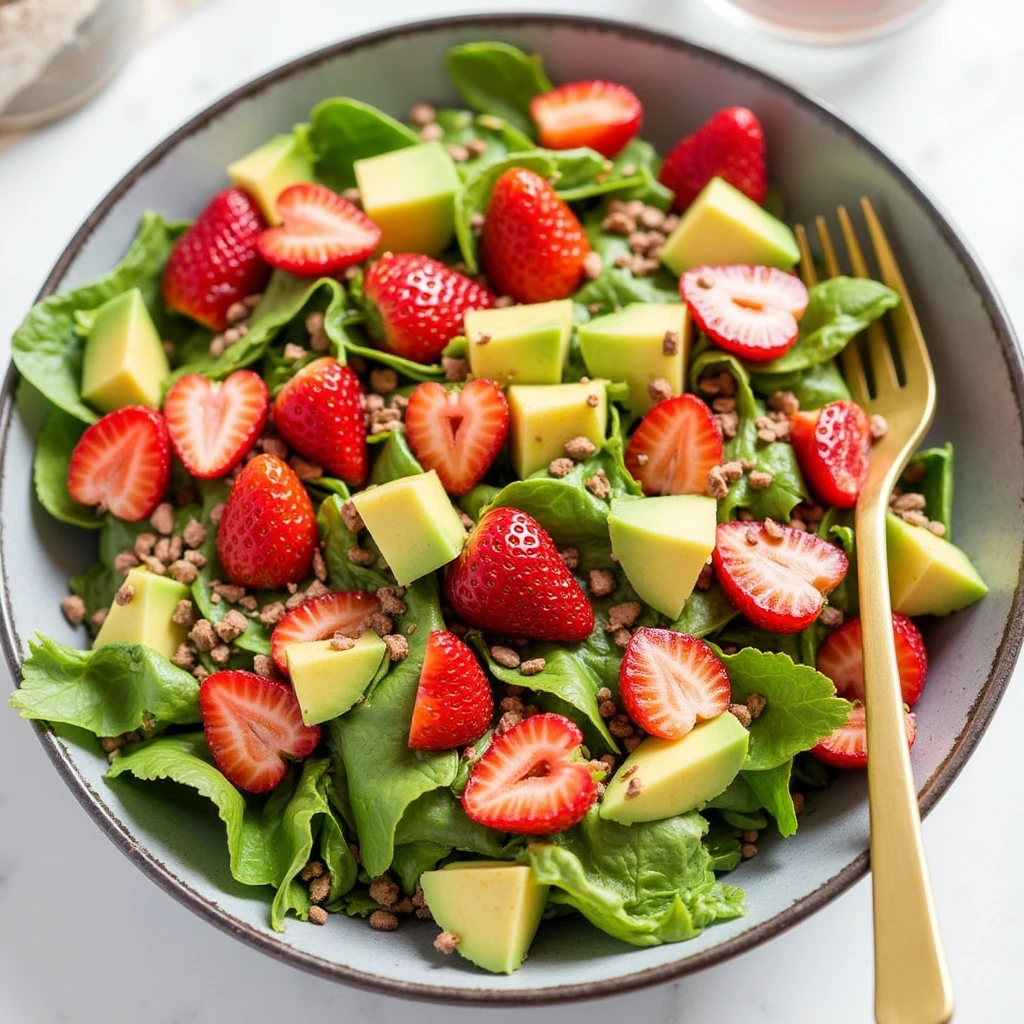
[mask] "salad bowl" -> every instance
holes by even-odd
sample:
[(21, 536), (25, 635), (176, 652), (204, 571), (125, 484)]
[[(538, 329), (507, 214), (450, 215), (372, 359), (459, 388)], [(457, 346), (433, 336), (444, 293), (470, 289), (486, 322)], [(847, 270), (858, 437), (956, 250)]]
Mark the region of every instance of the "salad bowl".
[[(921, 705), (913, 765), (923, 813), (928, 811), (954, 779), (980, 739), (1008, 682), (1024, 635), (1021, 570), (1024, 541), (1024, 371), (1010, 325), (983, 272), (953, 226), (903, 171), (827, 106), (756, 70), (679, 39), (596, 18), (491, 15), (402, 26), (318, 50), (236, 90), (171, 135), (126, 175), (83, 224), (47, 278), (41, 297), (94, 279), (120, 259), (144, 210), (159, 210), (169, 218), (190, 218), (223, 183), (224, 167), (277, 132), (288, 130), (325, 96), (350, 95), (400, 117), (417, 102), (448, 103), (456, 98), (444, 72), (444, 53), (454, 44), (486, 39), (506, 41), (543, 57), (547, 71), (557, 82), (585, 79), (609, 69), (645, 101), (645, 134), (662, 153), (686, 130), (720, 107), (739, 103), (755, 110), (766, 128), (771, 178), (785, 199), (787, 220), (799, 221), (867, 194), (885, 222), (914, 299), (934, 365), (939, 397), (933, 437), (954, 442), (959, 476), (954, 509), (957, 537), (991, 587), (986, 600), (959, 614), (926, 625), (932, 676)], [(223, 826), (196, 795), (168, 783), (140, 786), (126, 778), (104, 779), (108, 763), (95, 743), (66, 726), (38, 732), (54, 765), (98, 825), (155, 882), (205, 919), (272, 956), (336, 980), (401, 996), (459, 1002), (514, 1004), (594, 997), (670, 980), (748, 949), (801, 920), (849, 887), (867, 868), (868, 821), (865, 779), (851, 772), (809, 800), (797, 834), (784, 845), (771, 837), (729, 877), (747, 891), (747, 915), (709, 928), (690, 942), (639, 948), (624, 946), (573, 917), (547, 924), (521, 970), (505, 978), (483, 974), (455, 957), (442, 962), (431, 950), (434, 929), (412, 926), (390, 935), (338, 914), (322, 929), (291, 920), (282, 933), (269, 928), (265, 892), (233, 882), (225, 854)], [(3, 389), (0, 508), (0, 638), (12, 674), (18, 678), (31, 632), (42, 628), (63, 643), (76, 639), (58, 611), (69, 578), (94, 559), (93, 537), (48, 518), (32, 495), (33, 452), (46, 403), (11, 369)]]

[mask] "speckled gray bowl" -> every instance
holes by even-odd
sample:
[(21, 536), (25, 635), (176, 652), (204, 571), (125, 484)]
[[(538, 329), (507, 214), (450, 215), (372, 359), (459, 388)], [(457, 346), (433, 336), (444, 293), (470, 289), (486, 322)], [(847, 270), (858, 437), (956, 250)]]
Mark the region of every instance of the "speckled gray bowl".
[[(609, 22), (561, 17), (487, 16), (406, 26), (326, 48), (257, 80), (217, 103), (158, 146), (104, 199), (71, 242), (46, 282), (43, 294), (87, 280), (110, 267), (126, 248), (142, 211), (151, 207), (173, 216), (191, 217), (222, 183), (225, 164), (304, 117), (318, 99), (349, 94), (401, 115), (415, 100), (455, 101), (442, 69), (442, 55), (455, 42), (499, 38), (543, 54), (554, 81), (606, 75), (625, 82), (646, 101), (645, 134), (663, 149), (718, 107), (736, 103), (752, 106), (766, 124), (773, 180), (783, 189), (792, 218), (801, 220), (867, 193), (879, 208), (903, 265), (933, 355), (940, 398), (933, 438), (953, 440), (957, 450), (956, 534), (992, 587), (985, 602), (929, 628), (932, 680), (918, 709), (919, 733), (912, 760), (926, 811), (957, 775), (993, 715), (1021, 645), (1024, 458), (1024, 375), (1006, 316), (977, 264), (952, 226), (899, 168), (828, 108), (761, 73), (687, 42)], [(340, 916), (321, 929), (292, 921), (280, 936), (268, 929), (267, 894), (235, 884), (229, 875), (222, 827), (212, 811), (175, 786), (104, 781), (105, 762), (96, 745), (64, 729), (39, 734), (55, 766), (101, 828), (155, 882), (209, 921), (274, 956), (331, 978), (395, 994), (460, 1002), (525, 1003), (591, 997), (675, 978), (767, 940), (837, 896), (866, 870), (868, 826), (864, 778), (853, 774), (812, 802), (794, 839), (764, 842), (760, 855), (729, 878), (748, 890), (748, 916), (712, 927), (692, 943), (630, 949), (576, 920), (545, 925), (524, 967), (511, 977), (492, 977), (455, 958), (442, 959), (431, 951), (433, 928), (418, 925), (385, 935)], [(0, 640), (16, 677), (29, 632), (40, 628), (70, 643), (77, 639), (56, 611), (67, 577), (92, 561), (94, 538), (49, 519), (31, 496), (31, 459), (40, 410), (30, 395), (15, 396), (17, 379), (11, 371), (4, 390), (0, 522), (3, 568)]]

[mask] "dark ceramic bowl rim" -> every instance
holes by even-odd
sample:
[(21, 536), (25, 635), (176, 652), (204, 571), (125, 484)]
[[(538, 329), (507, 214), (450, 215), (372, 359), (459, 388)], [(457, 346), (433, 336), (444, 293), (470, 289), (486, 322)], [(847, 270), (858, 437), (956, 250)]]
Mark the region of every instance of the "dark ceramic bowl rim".
[[(714, 948), (680, 961), (595, 983), (516, 992), (427, 985), (365, 973), (298, 950), (268, 936), (236, 918), (180, 879), (136, 839), (128, 826), (117, 817), (77, 769), (62, 741), (43, 725), (36, 732), (58, 772), (91, 817), (124, 854), (175, 899), (222, 930), (272, 956), (326, 978), (392, 996), (437, 1002), (510, 1006), (584, 1000), (623, 993), (672, 980), (726, 960), (765, 942), (811, 915), (846, 890), (868, 871), (866, 850), (830, 880), (771, 919)], [(1024, 367), (1007, 314), (985, 274), (955, 227), (907, 173), (827, 102), (736, 59), (673, 35), (608, 19), (587, 16), (497, 13), (428, 19), (400, 24), (327, 46), (285, 64), (245, 84), (210, 105), (159, 143), (114, 186), (78, 229), (49, 274), (35, 301), (54, 292), (73, 259), (114, 205), (142, 173), (159, 163), (176, 145), (239, 102), (296, 73), (339, 55), (395, 38), (448, 25), (477, 26), (483, 31), (526, 25), (570, 26), (612, 33), (701, 56), (786, 93), (792, 101), (812, 111), (870, 153), (918, 202), (963, 266), (982, 301), (1001, 345), (1018, 410), (1024, 415)], [(988, 679), (949, 755), (923, 786), (919, 795), (922, 815), (927, 814), (957, 776), (982, 737), (1006, 689), (1024, 639), (1024, 561), (1023, 557), (1008, 623)], [(20, 681), (22, 661), (11, 609), (11, 599), (5, 574), (0, 592), (0, 642), (11, 676)], [(12, 363), (0, 391), (0, 481), (6, 459), (8, 433), (19, 375)], [(0, 529), (0, 562), (2, 566), (3, 537)]]

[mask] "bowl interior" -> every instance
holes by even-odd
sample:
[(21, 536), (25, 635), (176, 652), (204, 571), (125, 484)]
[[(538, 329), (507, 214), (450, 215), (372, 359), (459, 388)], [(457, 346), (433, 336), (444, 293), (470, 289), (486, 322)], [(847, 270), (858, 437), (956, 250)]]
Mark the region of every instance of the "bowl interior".
[[(353, 95), (399, 116), (420, 99), (441, 104), (458, 101), (443, 72), (443, 53), (453, 42), (500, 38), (542, 55), (555, 81), (588, 78), (607, 68), (647, 101), (644, 134), (662, 150), (719, 107), (737, 103), (753, 107), (766, 125), (772, 179), (785, 195), (789, 220), (805, 219), (867, 194), (877, 206), (903, 266), (934, 360), (940, 399), (932, 438), (956, 445), (955, 540), (966, 549), (992, 588), (986, 601), (927, 628), (932, 680), (918, 711), (919, 735), (912, 762), (926, 807), (944, 790), (979, 737), (1003, 689), (1021, 640), (1014, 618), (1024, 542), (1024, 443), (1021, 418), (1021, 372), (1008, 325), (974, 261), (926, 198), (876, 149), (832, 114), (759, 72), (685, 43), (607, 22), (535, 17), (467, 19), (389, 31), (315, 54), (244, 88), (172, 136), (107, 198), (66, 252), (46, 285), (51, 290), (76, 285), (108, 269), (126, 248), (142, 211), (151, 207), (171, 217), (191, 217), (223, 182), (228, 162), (305, 117), (313, 104), (330, 95)], [(394, 934), (375, 933), (358, 921), (335, 916), (325, 929), (291, 921), (283, 935), (269, 931), (267, 894), (234, 884), (228, 871), (222, 826), (208, 804), (175, 786), (104, 781), (105, 760), (92, 739), (64, 729), (44, 737), (55, 763), (101, 826), (159, 883), (220, 926), (295, 963), (341, 979), (428, 998), (545, 1000), (590, 995), (672, 977), (761, 941), (841, 892), (865, 867), (868, 824), (863, 776), (850, 776), (811, 801), (795, 838), (763, 842), (760, 855), (729, 878), (747, 890), (749, 913), (740, 920), (714, 925), (690, 943), (644, 949), (626, 947), (578, 921), (559, 921), (543, 928), (525, 966), (512, 977), (494, 977), (432, 951), (433, 927), (412, 925)], [(32, 497), (30, 461), (42, 410), (39, 398), (23, 386), (7, 423), (0, 508), (6, 647), (20, 661), (28, 634), (39, 628), (66, 642), (81, 642), (57, 611), (68, 577), (93, 559), (94, 538), (50, 519)], [(14, 402), (9, 380), (4, 416)]]

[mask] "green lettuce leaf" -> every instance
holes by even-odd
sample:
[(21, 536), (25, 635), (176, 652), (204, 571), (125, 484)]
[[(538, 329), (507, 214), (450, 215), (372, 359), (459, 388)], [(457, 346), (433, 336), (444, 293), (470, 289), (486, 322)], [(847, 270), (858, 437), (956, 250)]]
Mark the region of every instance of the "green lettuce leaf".
[(754, 371), (750, 372), (750, 383), (753, 389), (766, 396), (780, 390), (791, 390), (804, 410), (817, 409), (832, 402), (851, 399), (850, 391), (834, 359), (789, 373), (767, 374)]
[(737, 609), (731, 604), (721, 587), (716, 581), (706, 590), (695, 589), (685, 603), (681, 615), (668, 627), (676, 631), (698, 637), (703, 637), (714, 634), (726, 626), (738, 613)]
[(10, 695), (10, 705), (20, 710), (20, 717), (73, 725), (87, 730), (100, 737), (115, 736), (141, 728), (145, 719), (152, 720), (158, 730), (174, 724), (192, 724), (201, 721), (198, 700), (198, 682), (191, 674), (175, 666), (154, 650), (142, 644), (111, 643), (94, 650), (83, 651), (63, 645), (37, 633), (29, 641), (29, 656), (22, 665), (22, 685)]
[(849, 566), (846, 576), (828, 595), (828, 603), (846, 614), (857, 614), (859, 610), (858, 573), (854, 528), (854, 514), (852, 510), (830, 508), (821, 521), (818, 532), (819, 536), (841, 546), (848, 557)]
[(36, 495), (42, 505), (52, 516), (63, 522), (89, 529), (99, 529), (103, 521), (94, 508), (80, 504), (69, 495), (67, 482), (71, 453), (87, 426), (81, 420), (57, 407), (47, 417), (39, 437), (33, 465), (33, 476)]
[(422, 874), (435, 868), (439, 862), (451, 854), (452, 848), (445, 844), (427, 841), (416, 841), (408, 843), (396, 843), (389, 872), (396, 880), (405, 894), (409, 895), (413, 894)]
[(739, 864), (742, 858), (740, 841), (733, 833), (733, 828), (718, 820), (714, 820), (710, 824), (709, 830), (703, 841), (704, 847), (711, 859), (711, 867), (717, 873), (731, 871)]
[(904, 492), (922, 493), (926, 502), (925, 511), (930, 519), (941, 523), (946, 527), (945, 539), (950, 540), (952, 532), (952, 511), (954, 478), (953, 473), (953, 445), (948, 441), (944, 446), (920, 451), (911, 458), (907, 468), (923, 467), (923, 477), (908, 482), (905, 473), (898, 483), (898, 487)]
[(378, 485), (404, 477), (423, 474), (424, 470), (409, 447), (405, 432), (401, 430), (393, 430), (367, 438), (372, 448), (379, 449), (372, 467), (369, 484)]
[(462, 109), (439, 109), (434, 120), (444, 129), (443, 144), (467, 146), (471, 143), (484, 143), (488, 148), (478, 156), (471, 155), (469, 160), (456, 164), (457, 171), (464, 181), (484, 168), (504, 159), (511, 153), (534, 149), (536, 142), (502, 118), (492, 114), (476, 114)]
[(797, 819), (789, 786), (793, 763), (790, 759), (774, 768), (760, 771), (743, 771), (741, 775), (756, 796), (760, 804), (775, 820), (780, 834), (784, 837), (789, 837), (797, 831)]
[(341, 495), (332, 494), (323, 501), (317, 513), (317, 523), (324, 557), (328, 572), (328, 583), (333, 590), (361, 589), (375, 591), (381, 587), (394, 584), (374, 566), (361, 566), (348, 559), (348, 551), (355, 546), (362, 546), (374, 550), (368, 534), (361, 538), (348, 529), (341, 515), (341, 508), (345, 500)]

